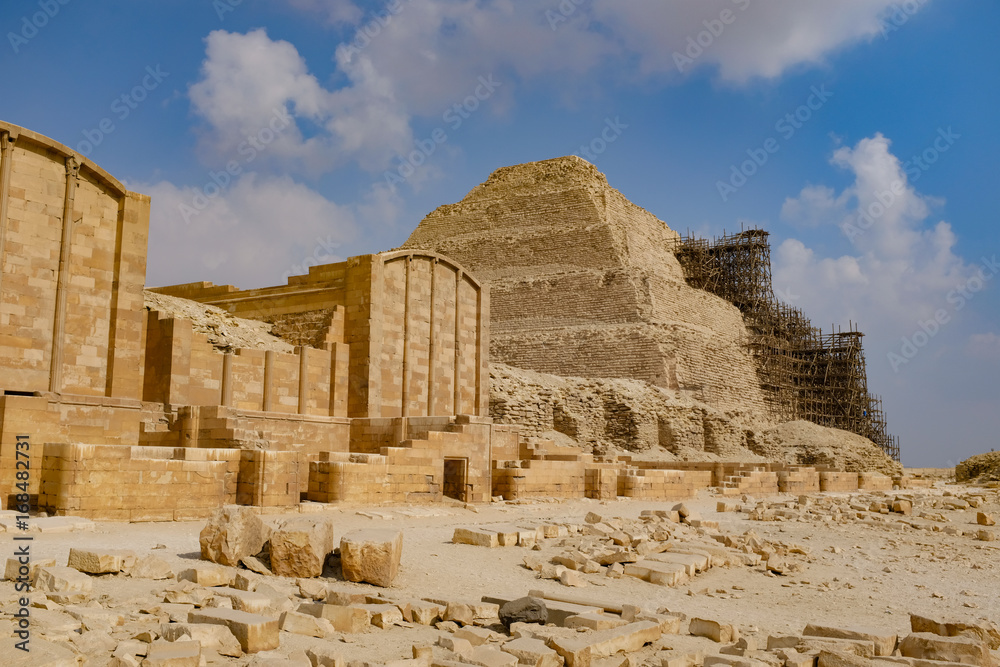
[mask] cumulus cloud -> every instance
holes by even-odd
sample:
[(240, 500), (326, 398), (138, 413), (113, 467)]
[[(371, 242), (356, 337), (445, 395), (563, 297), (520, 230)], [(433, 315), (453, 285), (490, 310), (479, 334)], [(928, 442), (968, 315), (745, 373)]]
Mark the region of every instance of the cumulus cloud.
[(955, 252), (956, 237), (948, 221), (933, 221), (932, 211), (939, 202), (916, 191), (901, 163), (890, 151), (890, 141), (880, 134), (859, 141), (854, 147), (842, 147), (835, 151), (830, 163), (852, 173), (855, 181), (839, 194), (824, 186), (805, 186), (798, 196), (785, 201), (781, 215), (790, 222), (837, 226), (851, 244), (852, 252), (839, 256), (822, 256), (797, 239), (787, 239), (776, 250), (774, 276), (775, 285), (795, 285), (811, 311), (818, 311), (825, 319), (861, 321), (870, 334), (873, 329), (893, 338), (909, 332), (919, 321), (948, 306), (947, 295), (957, 286), (962, 285), (979, 271)]
[(206, 280), (246, 288), (284, 284), (288, 276), (306, 273), (311, 265), (342, 261), (339, 246), (355, 238), (357, 226), (355, 214), (349, 207), (340, 206), (289, 177), (264, 177), (254, 173), (245, 173), (228, 188), (213, 197), (196, 213), (185, 212), (203, 193), (201, 188), (177, 186), (167, 181), (149, 184), (130, 183), (129, 188), (151, 195), (152, 203), (147, 274), (147, 286)]
[[(378, 169), (387, 163), (390, 157), (410, 146), (411, 136), (409, 117), (402, 104), (396, 101), (392, 82), (376, 70), (365, 55), (340, 60), (338, 64), (350, 83), (336, 90), (326, 89), (309, 70), (296, 48), (287, 41), (271, 40), (262, 28), (245, 34), (216, 30), (207, 37), (206, 58), (202, 65), (201, 78), (188, 90), (194, 111), (205, 120), (203, 147), (209, 149), (215, 160), (238, 159), (253, 141), (267, 144), (267, 150), (261, 152), (267, 162), (279, 162), (284, 168), (323, 172), (354, 158), (363, 168)], [(269, 143), (265, 141), (275, 127), (276, 118), (280, 129)]]

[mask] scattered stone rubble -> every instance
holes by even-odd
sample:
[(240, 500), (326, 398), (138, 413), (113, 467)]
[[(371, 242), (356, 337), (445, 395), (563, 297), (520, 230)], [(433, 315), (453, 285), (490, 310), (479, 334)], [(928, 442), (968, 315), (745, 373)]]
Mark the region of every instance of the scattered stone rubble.
[[(222, 508), (200, 534), (203, 552), (233, 565), (201, 560), (177, 571), (155, 554), (140, 558), (128, 550), (72, 547), (65, 566), (49, 561), (36, 561), (30, 575), (36, 584), (27, 596), (34, 630), (30, 662), (13, 651), (15, 624), (10, 610), (0, 620), (0, 641), (15, 665), (199, 666), (203, 665), (377, 667), (533, 666), (538, 667), (835, 667), (860, 665), (926, 667), (993, 666), (1000, 646), (1000, 628), (989, 619), (911, 612), (909, 634), (882, 627), (858, 627), (845, 618), (805, 618), (799, 633), (768, 634), (720, 616), (684, 613), (682, 603), (645, 607), (599, 590), (611, 580), (639, 579), (642, 586), (700, 588), (699, 579), (715, 568), (740, 568), (766, 576), (787, 577), (802, 570), (812, 557), (810, 546), (761, 536), (754, 530), (728, 532), (720, 527), (734, 511), (756, 521), (912, 526), (968, 525), (972, 532), (992, 518), (990, 509), (1000, 503), (1000, 492), (923, 490), (809, 495), (764, 501), (718, 493), (717, 513), (706, 519), (686, 503), (643, 511), (634, 517), (614, 516), (598, 506), (581, 519), (524, 521), (453, 528), (453, 542), (474, 557), (494, 549), (522, 549), (524, 566), (539, 578), (538, 590), (460, 598), (432, 594), (418, 599), (392, 592), (403, 547), (402, 531), (371, 528), (344, 534), (339, 543), (340, 576), (349, 583), (334, 581), (330, 567), (337, 561), (330, 524), (316, 518), (278, 522), (276, 530), (234, 508)], [(369, 633), (398, 633), (415, 632), (410, 656), (389, 662), (346, 661), (344, 646)], [(283, 531), (311, 558), (321, 552), (325, 577), (281, 575), (273, 539)], [(155, 599), (129, 599), (104, 595), (106, 580), (142, 578), (159, 581)], [(18, 564), (11, 559), (4, 570), (8, 579), (17, 579)], [(720, 597), (739, 598), (740, 586)], [(248, 540), (237, 539), (236, 529), (247, 531)], [(296, 644), (295, 637), (308, 638), (312, 644)], [(301, 554), (287, 559), (299, 564)]]

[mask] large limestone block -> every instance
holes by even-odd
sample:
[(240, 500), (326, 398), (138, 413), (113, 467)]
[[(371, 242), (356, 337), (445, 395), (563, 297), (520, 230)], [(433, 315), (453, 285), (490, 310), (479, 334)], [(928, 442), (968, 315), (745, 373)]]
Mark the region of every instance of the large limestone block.
[(343, 575), (348, 581), (365, 582), (384, 587), (390, 586), (398, 574), (401, 560), (403, 536), (401, 531), (382, 529), (367, 529), (352, 532), (342, 538), (340, 546)]
[(892, 654), (895, 648), (897, 640), (896, 633), (886, 630), (880, 630), (876, 628), (854, 627), (838, 627), (813, 624), (808, 624), (803, 631), (803, 635), (811, 636), (869, 641), (873, 642), (875, 656), (888, 656)]
[(226, 626), (238, 640), (243, 651), (247, 653), (251, 653), (276, 649), (279, 645), (279, 619), (228, 609), (215, 608), (190, 611), (188, 618), (188, 623), (202, 623)]
[(281, 614), (280, 621), (280, 630), (302, 635), (320, 638), (326, 637), (333, 634), (335, 630), (332, 624), (326, 619), (307, 614), (291, 611), (286, 611)]
[(88, 574), (102, 574), (117, 573), (134, 566), (136, 559), (134, 552), (126, 550), (89, 550), (70, 548), (67, 566)]
[(614, 655), (619, 652), (627, 653), (639, 650), (646, 644), (656, 641), (662, 635), (658, 623), (643, 621), (629, 624), (618, 628), (574, 636), (553, 638), (549, 645), (565, 659), (567, 667), (588, 667), (593, 659)]
[(173, 578), (175, 576), (170, 564), (166, 561), (154, 555), (149, 555), (139, 559), (129, 572), (129, 575), (134, 578), (143, 578), (157, 580)]
[(992, 663), (988, 645), (978, 640), (966, 637), (946, 637), (929, 633), (912, 633), (902, 640), (899, 647), (901, 654), (905, 657), (954, 662), (976, 665), (980, 667), (991, 667)]
[(192, 639), (173, 642), (161, 641), (154, 641), (149, 647), (146, 658), (142, 663), (143, 667), (198, 667), (201, 660), (201, 643)]
[(41, 591), (61, 593), (73, 592), (88, 593), (92, 591), (93, 585), (90, 577), (73, 568), (58, 566), (38, 568), (35, 588)]
[(708, 619), (692, 618), (689, 625), (689, 631), (690, 635), (705, 637), (720, 643), (733, 643), (739, 639), (739, 631), (731, 625)]
[(251, 508), (233, 505), (220, 507), (212, 516), (201, 532), (199, 538), (202, 558), (225, 565), (232, 566), (238, 565), (242, 557), (255, 555), (261, 551), (270, 536), (271, 530)]
[(913, 614), (910, 615), (911, 628), (912, 632), (928, 632), (944, 636), (962, 636), (974, 638), (987, 643), (994, 650), (1000, 649), (1000, 629), (992, 621), (970, 619), (950, 618), (940, 618), (936, 619)]
[(333, 525), (327, 520), (308, 518), (296, 518), (283, 523), (271, 534), (270, 546), (271, 567), (275, 575), (293, 577), (316, 577), (321, 575), (327, 556), (334, 550)]
[(452, 542), (456, 544), (465, 544), (495, 548), (499, 546), (499, 535), (497, 532), (480, 529), (468, 528), (460, 528), (455, 529), (453, 535)]

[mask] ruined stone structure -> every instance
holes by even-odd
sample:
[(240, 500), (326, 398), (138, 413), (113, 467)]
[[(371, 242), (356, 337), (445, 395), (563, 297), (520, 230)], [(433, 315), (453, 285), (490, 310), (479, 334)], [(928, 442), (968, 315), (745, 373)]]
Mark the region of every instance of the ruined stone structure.
[[(490, 355), (550, 372), (638, 376), (691, 402), (696, 397), (720, 408), (756, 409), (765, 405), (751, 359), (740, 342), (745, 332), (738, 308), (715, 296), (689, 287), (667, 243), (677, 235), (612, 189), (592, 166), (573, 157), (501, 170), (460, 204), (439, 209), (422, 223), (406, 248), (316, 267), (280, 286), (246, 289), (195, 282), (144, 292), (150, 202), (69, 148), (18, 126), (0, 123), (0, 497), (4, 507), (32, 504), (51, 513), (133, 521), (199, 518), (228, 502), (271, 509), (296, 507), (301, 501), (368, 503), (434, 501), (448, 497), (468, 502), (529, 496), (683, 498), (710, 484), (737, 490), (802, 472), (794, 463), (643, 462), (522, 439), (518, 425), (493, 423), (490, 414)], [(224, 340), (195, 320), (206, 313), (252, 321), (248, 336)], [(670, 442), (680, 442), (683, 428), (659, 426)], [(270, 328), (269, 340), (257, 346), (253, 334)], [(703, 429), (719, 431), (712, 418), (700, 418)], [(746, 438), (739, 430), (713, 440)], [(632, 430), (627, 416), (614, 422)]]
[(436, 250), (460, 261), (489, 285), (491, 293), (491, 353), (494, 359), (513, 366), (562, 376), (632, 378), (683, 393), (720, 409), (764, 409), (764, 399), (751, 357), (742, 344), (747, 333), (739, 310), (725, 300), (687, 285), (683, 271), (671, 248), (678, 235), (650, 213), (626, 200), (592, 164), (573, 156), (499, 169), (458, 203), (439, 207), (422, 221), (402, 248)]

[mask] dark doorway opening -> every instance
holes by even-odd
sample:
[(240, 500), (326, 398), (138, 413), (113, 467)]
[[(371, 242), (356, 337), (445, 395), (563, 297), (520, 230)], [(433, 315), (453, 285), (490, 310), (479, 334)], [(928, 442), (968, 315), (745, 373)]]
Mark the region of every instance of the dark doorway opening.
[(444, 479), (443, 492), (444, 496), (467, 502), (467, 473), (468, 459), (462, 458), (446, 458), (444, 461)]

